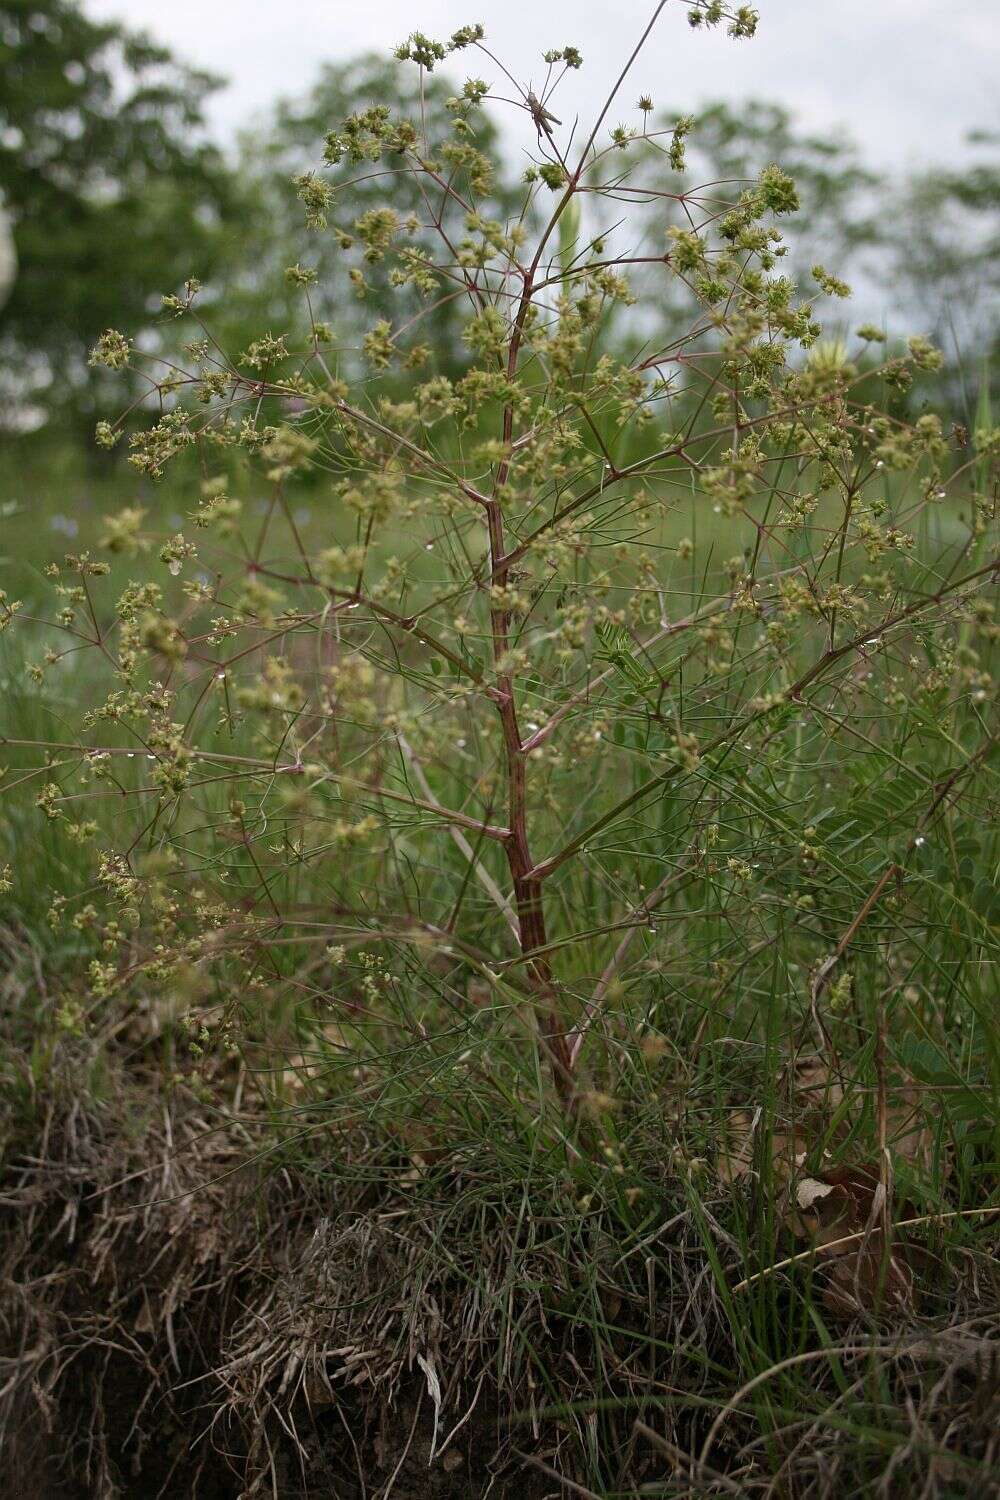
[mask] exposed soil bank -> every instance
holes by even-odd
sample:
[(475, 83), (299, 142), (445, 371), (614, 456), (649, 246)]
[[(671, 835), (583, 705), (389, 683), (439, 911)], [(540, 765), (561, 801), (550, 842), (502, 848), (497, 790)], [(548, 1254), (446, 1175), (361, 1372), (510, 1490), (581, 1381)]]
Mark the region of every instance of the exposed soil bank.
[[(175, 1096), (169, 1107), (151, 1092), (100, 1106), (66, 1097), (9, 1126), (0, 1211), (0, 1414), (5, 1494), (29, 1500), (132, 1500), (190, 1496), (195, 1500), (425, 1500), (594, 1495), (593, 1474), (581, 1459), (589, 1442), (609, 1476), (605, 1493), (698, 1496), (730, 1492), (816, 1498), (875, 1492), (887, 1497), (999, 1496), (1000, 1422), (1000, 1298), (986, 1258), (974, 1263), (950, 1314), (844, 1331), (845, 1358), (877, 1350), (879, 1367), (850, 1366), (860, 1390), (877, 1375), (900, 1413), (898, 1435), (848, 1459), (842, 1416), (850, 1407), (842, 1375), (816, 1360), (817, 1420), (778, 1449), (762, 1438), (753, 1400), (739, 1401), (724, 1372), (739, 1366), (733, 1331), (707, 1272), (704, 1246), (677, 1205), (665, 1200), (656, 1280), (647, 1261), (628, 1282), (613, 1225), (587, 1243), (576, 1266), (547, 1262), (543, 1234), (525, 1250), (516, 1239), (516, 1214), (499, 1202), (495, 1220), (467, 1215), (468, 1179), (444, 1169), (432, 1196), (407, 1191), (404, 1152), (394, 1194), (386, 1189), (389, 1144), (324, 1139), (285, 1152), (272, 1134)], [(334, 1152), (380, 1152), (378, 1186), (338, 1178)], [(596, 1305), (579, 1290), (596, 1263)], [(516, 1248), (517, 1277), (503, 1282)]]

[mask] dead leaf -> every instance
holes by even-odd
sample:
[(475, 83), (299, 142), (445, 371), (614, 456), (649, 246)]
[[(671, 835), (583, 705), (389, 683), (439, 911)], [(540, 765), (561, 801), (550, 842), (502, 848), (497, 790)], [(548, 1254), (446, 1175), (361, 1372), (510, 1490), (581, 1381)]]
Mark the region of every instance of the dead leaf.
[(799, 1208), (805, 1210), (810, 1209), (815, 1202), (827, 1196), (836, 1190), (832, 1185), (810, 1177), (801, 1178), (796, 1189), (796, 1198)]
[[(920, 1091), (913, 1086), (905, 1085), (900, 1089), (893, 1091), (893, 1101), (887, 1109), (887, 1132), (889, 1149), (900, 1159), (921, 1170), (930, 1172), (934, 1166), (935, 1152), (935, 1134), (927, 1123)], [(951, 1165), (947, 1160), (943, 1164), (946, 1175)]]
[(747, 1110), (732, 1110), (729, 1115), (727, 1136), (719, 1156), (717, 1167), (719, 1178), (726, 1183), (732, 1183), (748, 1173), (751, 1167), (753, 1151), (753, 1132), (756, 1115)]
[[(818, 1142), (833, 1146), (847, 1137), (849, 1127), (846, 1121), (833, 1125), (834, 1116), (845, 1100), (844, 1088), (820, 1057), (810, 1056), (798, 1060), (791, 1071), (792, 1097), (786, 1128), (773, 1130), (770, 1137), (771, 1168), (775, 1179), (786, 1183), (816, 1153)], [(927, 1124), (922, 1093), (910, 1080), (892, 1089), (887, 1115), (889, 1149), (896, 1158), (928, 1173), (934, 1164), (935, 1142), (933, 1130)], [(732, 1183), (752, 1171), (755, 1135), (762, 1111), (742, 1108), (730, 1111), (725, 1142), (719, 1152), (717, 1171), (722, 1182)]]
[(831, 1074), (828, 1064), (819, 1056), (808, 1056), (796, 1061), (793, 1074), (793, 1089), (795, 1098), (801, 1107), (819, 1110), (826, 1115), (832, 1114), (843, 1101), (844, 1095), (842, 1086)]
[[(784, 1218), (787, 1227), (799, 1238), (810, 1242), (827, 1269), (822, 1302), (832, 1314), (852, 1318), (882, 1310), (908, 1306), (912, 1300), (913, 1276), (903, 1245), (895, 1245), (884, 1263), (882, 1221), (886, 1189), (876, 1169), (868, 1165), (839, 1166), (798, 1180), (788, 1194)], [(906, 1212), (905, 1205), (896, 1212)]]
[(303, 1385), (307, 1403), (311, 1409), (325, 1408), (336, 1404), (336, 1397), (322, 1371), (310, 1369), (306, 1372)]
[(901, 1253), (893, 1252), (884, 1266), (879, 1235), (877, 1242), (854, 1248), (837, 1259), (831, 1266), (823, 1295), (823, 1303), (831, 1313), (853, 1319), (880, 1310), (901, 1310), (912, 1304), (913, 1274)]
[(144, 1294), (142, 1305), (136, 1317), (134, 1325), (134, 1333), (139, 1334), (153, 1333), (155, 1327), (155, 1322), (148, 1298)]

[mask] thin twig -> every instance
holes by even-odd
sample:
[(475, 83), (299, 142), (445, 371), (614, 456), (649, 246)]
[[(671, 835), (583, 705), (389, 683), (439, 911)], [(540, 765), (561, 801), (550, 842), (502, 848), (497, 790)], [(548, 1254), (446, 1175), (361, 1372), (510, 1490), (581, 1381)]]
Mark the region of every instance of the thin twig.
[[(477, 858), (470, 844), (458, 827), (452, 825), (450, 831), (455, 844), (470, 863), (478, 880), (501, 911), (516, 939), (519, 933), (517, 917), (509, 901), (488, 872)], [(412, 748), (401, 733), (396, 736), (401, 748), (427, 802), (440, 807), (435, 798), (423, 769)]]
[[(641, 920), (636, 920), (628, 929), (620, 941), (617, 948), (602, 973), (584, 1015), (568, 1033), (570, 1066), (575, 1066), (587, 1032), (596, 1019), (603, 1005), (614, 977), (624, 960), (642, 925)], [(690, 872), (686, 863), (680, 870), (672, 870), (636, 908), (635, 915), (637, 919), (650, 914), (660, 903), (663, 897), (671, 887)]]
[[(643, 1437), (660, 1451), (676, 1466), (682, 1465), (692, 1472), (696, 1468), (695, 1460), (666, 1439), (645, 1423), (637, 1419), (633, 1425), (633, 1430)], [(702, 1462), (697, 1465), (700, 1479), (719, 1485), (730, 1493), (743, 1497), (745, 1492), (739, 1484), (728, 1476)]]
[[(868, 1227), (819, 1246), (813, 1246), (762, 1269), (738, 1283), (732, 1289), (734, 1294), (745, 1290), (753, 1284), (791, 1266), (817, 1255), (827, 1255), (831, 1251), (866, 1238), (870, 1232)], [(905, 1228), (947, 1220), (962, 1219), (994, 1215), (1000, 1213), (1000, 1205), (987, 1208), (949, 1211), (919, 1216), (895, 1222), (892, 1227), (896, 1231)]]

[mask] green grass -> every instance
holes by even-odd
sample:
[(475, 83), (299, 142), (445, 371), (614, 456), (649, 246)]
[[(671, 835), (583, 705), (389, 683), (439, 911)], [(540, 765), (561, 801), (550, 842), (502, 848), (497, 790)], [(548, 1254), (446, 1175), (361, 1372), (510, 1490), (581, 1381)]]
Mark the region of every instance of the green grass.
[[(176, 902), (222, 891), (260, 927), (252, 954), (222, 934), (208, 987), (193, 974), (200, 922), (186, 923), (193, 964), (136, 974), (108, 997), (92, 987), (89, 965), (102, 956), (100, 923), (74, 919), (96, 898), (91, 844), (33, 806), (39, 785), (75, 773), (77, 753), (6, 747), (0, 851), (14, 883), (1, 905), (18, 999), (5, 1020), (3, 1074), (14, 1160), (53, 1109), (118, 1110), (123, 1086), (183, 1114), (194, 1098), (245, 1140), (244, 1153), (297, 1187), (308, 1215), (385, 1228), (382, 1268), (364, 1294), (342, 1306), (343, 1345), (374, 1340), (378, 1370), (393, 1371), (417, 1348), (458, 1374), (445, 1399), (450, 1427), (483, 1375), (523, 1447), (592, 1495), (740, 1493), (969, 1496), (995, 1493), (996, 1228), (1000, 1061), (996, 1031), (1000, 760), (989, 708), (955, 669), (932, 675), (957, 635), (980, 673), (996, 667), (990, 624), (940, 613), (903, 626), (821, 705), (781, 714), (766, 734), (731, 742), (603, 826), (601, 821), (660, 765), (660, 750), (627, 668), (573, 722), (575, 754), (548, 772), (533, 825), (539, 853), (584, 841), (552, 879), (549, 933), (564, 1013), (578, 1019), (602, 996), (586, 1041), (577, 1109), (567, 1118), (542, 1067), (517, 955), (488, 892), (432, 815), (364, 793), (323, 792), (306, 806), (263, 765), (234, 771), (220, 756), (261, 756), (260, 743), (216, 696), (196, 795), (184, 815), (150, 832), (144, 798), (114, 793), (86, 802), (86, 815), (152, 866), (168, 852), (183, 862), (183, 880), (153, 872)], [(64, 548), (53, 515), (78, 521), (74, 548), (96, 543), (101, 515), (137, 498), (128, 479), (84, 482), (68, 468), (6, 471), (2, 500), (19, 500), (0, 584), (44, 611), (41, 568)], [(23, 674), (52, 632), (31, 624), (5, 637), (0, 737), (77, 743), (81, 704), (94, 706), (112, 680), (93, 652), (68, 658), (36, 687)], [(450, 807), (470, 806), (487, 752), (474, 719), (452, 705), (423, 766), (434, 797)], [(858, 1236), (847, 1257), (821, 1257), (794, 1224), (796, 1181), (849, 1174), (842, 1228)], [(756, 661), (738, 626), (722, 688), (695, 662), (676, 688), (685, 719), (710, 739), (713, 701), (741, 698)], [(677, 557), (666, 574), (671, 618), (717, 594), (720, 562), (744, 540), (711, 518), (717, 537), (698, 536), (699, 575)], [(942, 587), (966, 534), (955, 512), (939, 508), (902, 573), (908, 598)], [(377, 807), (387, 835), (375, 847), (343, 848), (332, 829)], [(276, 1369), (236, 1414), (297, 1410)], [(883, 1259), (873, 1185), (887, 1174), (894, 1220), (898, 1265)], [(343, 760), (389, 705), (378, 699), (342, 714)], [(653, 545), (668, 553), (694, 526), (688, 501), (658, 519)], [(433, 708), (434, 677), (416, 651), (401, 661), (402, 680)], [(330, 544), (320, 490), (298, 522), (306, 547)], [(894, 696), (894, 677), (919, 652), (928, 680), (917, 694)], [(179, 688), (182, 713), (199, 701), (212, 664), (192, 664)], [(115, 586), (149, 568), (142, 558), (117, 563), (98, 610), (106, 618)], [(181, 486), (140, 498), (167, 518), (188, 509)], [(379, 763), (386, 791), (408, 785), (402, 755), (387, 749)], [(524, 717), (553, 711), (547, 686), (527, 683)], [(234, 792), (244, 803), (245, 838), (222, 837)], [(277, 716), (273, 755), (311, 729)], [(476, 855), (495, 883), (506, 879), (498, 851), (484, 841)], [(148, 774), (139, 748), (119, 780), (133, 794)], [(125, 748), (131, 741), (110, 725), (98, 742)], [(887, 1112), (888, 1169), (880, 1151), (880, 1107)], [(67, 898), (62, 922), (47, 920), (53, 895)], [(820, 545), (822, 508), (800, 547)], [(817, 989), (818, 966), (835, 953), (840, 961)], [(664, 880), (664, 895), (647, 914), (642, 902)], [(655, 664), (671, 677), (668, 641)]]

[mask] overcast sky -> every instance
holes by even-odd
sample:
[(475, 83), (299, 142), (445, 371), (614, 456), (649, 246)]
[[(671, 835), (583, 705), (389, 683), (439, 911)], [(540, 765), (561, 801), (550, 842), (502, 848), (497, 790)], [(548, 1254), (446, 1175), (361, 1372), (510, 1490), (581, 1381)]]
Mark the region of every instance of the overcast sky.
[[(628, 120), (637, 94), (648, 90), (656, 103), (687, 109), (711, 98), (741, 99), (754, 96), (782, 102), (812, 128), (846, 127), (865, 141), (867, 153), (877, 165), (900, 166), (944, 158), (959, 150), (967, 130), (1000, 125), (996, 86), (1000, 73), (1000, 5), (997, 0), (756, 0), (762, 22), (755, 40), (734, 42), (724, 32), (691, 32), (682, 3), (669, 4), (624, 91), (619, 117)], [(574, 44), (584, 53), (584, 71), (561, 90), (555, 112), (565, 119), (586, 108), (612, 79), (655, 7), (647, 0), (350, 0), (83, 0), (83, 9), (95, 18), (116, 18), (147, 30), (189, 60), (226, 76), (231, 82), (212, 107), (216, 132), (228, 139), (279, 96), (305, 91), (322, 60), (341, 60), (363, 49), (389, 50), (417, 26), (432, 36), (443, 36), (473, 20), (486, 24), (488, 42), (519, 77), (539, 82), (545, 70), (539, 56), (546, 48)], [(452, 71), (490, 76), (481, 59), (470, 69), (460, 54)]]

